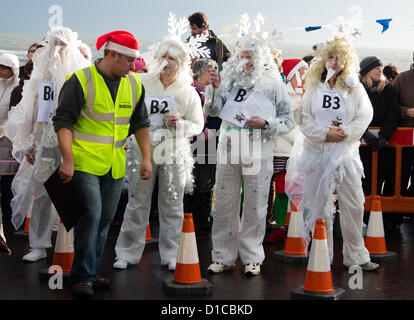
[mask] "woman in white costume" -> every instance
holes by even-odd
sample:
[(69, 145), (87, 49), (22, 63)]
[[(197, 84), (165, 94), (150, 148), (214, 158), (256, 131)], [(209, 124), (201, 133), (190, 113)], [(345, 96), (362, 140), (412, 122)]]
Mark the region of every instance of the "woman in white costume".
[(299, 122), (299, 127), (303, 135), (298, 135), (288, 163), (286, 182), (286, 191), (292, 199), (295, 194), (302, 194), (301, 203), (295, 205), (309, 210), (305, 217), (305, 235), (309, 242), (309, 233), (313, 231), (316, 219), (324, 219), (326, 225), (330, 262), (333, 263), (333, 215), (336, 210), (335, 202), (337, 198), (340, 212), (340, 223), (343, 240), (343, 264), (347, 267), (354, 265), (360, 265), (362, 269), (370, 271), (378, 268), (378, 264), (370, 262), (369, 251), (365, 248), (362, 233), (364, 195), (361, 183), (363, 168), (359, 154), (360, 139), (372, 119), (373, 114), (371, 104), (363, 86), (357, 81), (358, 59), (354, 50), (348, 39), (338, 36), (327, 42), (318, 58), (313, 61), (306, 74), (305, 93), (303, 99)]
[[(273, 170), (273, 143), (276, 136), (287, 134), (295, 126), (287, 93), (269, 48), (257, 37), (246, 34), (237, 43), (235, 53), (226, 64), (221, 74), (222, 82), (215, 73), (212, 85), (207, 86), (204, 110), (209, 116), (221, 116), (222, 121), (217, 152), (216, 193), (216, 210), (212, 230), (212, 264), (208, 267), (209, 272), (218, 273), (233, 268), (239, 255), (245, 267), (244, 274), (260, 275), (260, 266), (265, 258), (262, 242), (265, 235), (268, 193)], [(244, 197), (240, 236), (239, 237), (241, 190), (242, 180), (244, 187)], [(246, 123), (238, 123), (239, 119)]]
[(200, 133), (203, 129), (204, 119), (200, 99), (195, 89), (191, 86), (192, 80), (188, 56), (181, 42), (174, 40), (165, 40), (160, 44), (156, 53), (157, 63), (150, 68), (149, 73), (143, 74), (141, 78), (145, 92), (145, 101), (150, 121), (151, 155), (153, 170), (151, 178), (145, 181), (139, 180), (139, 172), (134, 169), (136, 161), (141, 162), (141, 155), (136, 144), (130, 140), (127, 158), (128, 193), (129, 198), (120, 233), (115, 247), (116, 255), (116, 260), (113, 267), (117, 269), (126, 269), (128, 265), (135, 264), (140, 261), (146, 240), (146, 227), (148, 223), (151, 205), (151, 197), (157, 175), (159, 180), (158, 205), (160, 223), (159, 240), (159, 249), (162, 265), (167, 265), (169, 270), (175, 270), (176, 260), (179, 247), (184, 214), (183, 207), (183, 200), (184, 192), (191, 192), (193, 185), (192, 173), (194, 162), (190, 148), (189, 138)]
[[(12, 185), (14, 196), (11, 204), (13, 212), (12, 221), (14, 226), (17, 230), (22, 224), (32, 200), (32, 193), (34, 192), (32, 214), (29, 226), (29, 239), (31, 251), (22, 258), (26, 261), (36, 261), (46, 257), (46, 248), (51, 247), (51, 238), (52, 228), (56, 221), (56, 215), (51, 209), (51, 202), (43, 184), (57, 168), (61, 162), (61, 157), (51, 118), (55, 113), (59, 93), (66, 77), (75, 71), (90, 65), (90, 61), (84, 58), (79, 49), (80, 44), (76, 33), (65, 27), (54, 27), (48, 33), (43, 43), (44, 47), (37, 50), (33, 57), (34, 68), (30, 80), (24, 84), (21, 102), (10, 111), (8, 121), (5, 126), (8, 137), (13, 141), (13, 155), (21, 164)], [(54, 83), (53, 108), (48, 121), (38, 121), (38, 102), (42, 97), (38, 95), (38, 87), (43, 81), (49, 81)]]

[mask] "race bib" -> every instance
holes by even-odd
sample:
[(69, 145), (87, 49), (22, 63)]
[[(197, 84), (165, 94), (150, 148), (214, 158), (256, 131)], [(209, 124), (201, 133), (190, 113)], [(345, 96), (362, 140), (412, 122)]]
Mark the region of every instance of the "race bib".
[(52, 118), (53, 114), (54, 105), (54, 101), (55, 83), (52, 81), (40, 81), (38, 85), (38, 89), (37, 120), (39, 122), (50, 122)]
[(340, 127), (344, 124), (345, 120), (346, 112), (346, 105), (343, 99), (336, 92), (330, 91), (326, 91), (318, 90), (316, 111), (315, 114), (315, 120), (317, 124), (323, 127), (328, 128), (336, 128)]
[(248, 118), (247, 116), (243, 114), (241, 108), (246, 99), (248, 98), (252, 91), (241, 87), (242, 86), (235, 86), (230, 93), (226, 102), (219, 116), (222, 119), (241, 127), (243, 127)]
[(174, 96), (166, 96), (162, 97), (156, 96), (146, 96), (145, 100), (147, 108), (147, 112), (151, 123), (151, 127), (162, 127), (165, 119), (167, 119), (174, 107)]
[(254, 89), (250, 90), (244, 88), (240, 86), (235, 86), (231, 92), (220, 114), (220, 118), (236, 125), (240, 127), (244, 126), (246, 121), (252, 117), (257, 116), (263, 119), (267, 119), (275, 117), (276, 115), (275, 107), (262, 91)]

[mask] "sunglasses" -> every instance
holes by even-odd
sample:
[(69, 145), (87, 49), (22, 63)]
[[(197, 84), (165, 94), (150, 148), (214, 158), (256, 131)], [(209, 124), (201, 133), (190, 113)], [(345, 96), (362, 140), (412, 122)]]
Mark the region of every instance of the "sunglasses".
[(36, 52), (36, 49), (31, 49), (33, 50), (29, 50), (28, 53), (32, 53)]

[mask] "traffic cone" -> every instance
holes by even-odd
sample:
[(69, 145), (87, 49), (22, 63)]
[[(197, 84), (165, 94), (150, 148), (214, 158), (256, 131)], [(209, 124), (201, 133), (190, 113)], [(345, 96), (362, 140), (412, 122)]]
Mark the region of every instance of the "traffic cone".
[(163, 287), (166, 294), (173, 295), (206, 295), (211, 294), (211, 285), (209, 281), (201, 278), (198, 255), (193, 218), (191, 213), (185, 213), (184, 218), (180, 243), (177, 258), (176, 267), (173, 280), (166, 280)]
[(333, 288), (332, 283), (328, 245), (326, 235), (325, 223), (323, 219), (318, 219), (316, 222), (312, 244), (306, 275), (305, 285), (291, 292), (291, 299), (312, 299), (335, 300), (340, 298), (345, 292), (345, 290), (338, 288)]
[[(73, 233), (73, 228), (68, 232), (65, 228), (61, 219), (59, 222), (59, 227), (56, 239), (54, 254), (52, 265), (54, 266), (59, 265), (62, 269), (62, 276), (70, 276), (71, 268), (74, 257), (74, 249), (73, 242), (74, 238)], [(46, 269), (42, 269), (40, 273), (43, 275), (51, 275), (55, 273), (49, 271), (50, 267)]]
[(33, 202), (34, 193), (32, 193), (32, 200), (29, 207), (26, 215), (24, 229), (20, 231), (17, 231), (13, 234), (20, 236), (28, 236), (29, 230), (29, 225), (31, 217), (32, 212)]
[[(293, 203), (291, 206), (291, 212), (289, 225), (284, 250), (276, 251), (273, 256), (275, 260), (290, 263), (306, 264), (308, 260), (308, 254), (306, 244), (304, 228), (303, 213), (298, 211), (296, 206)], [(294, 196), (294, 203), (300, 203), (300, 196)]]
[(381, 197), (375, 194), (372, 204), (370, 214), (365, 241), (365, 246), (368, 250), (370, 254), (371, 260), (377, 262), (390, 261), (396, 259), (397, 254), (394, 252), (387, 251), (385, 237), (382, 215), (381, 202)]
[(153, 249), (158, 247), (158, 240), (157, 238), (153, 238), (151, 234), (150, 227), (149, 223), (148, 222), (146, 229), (146, 240), (145, 249)]
[(150, 233), (150, 228), (149, 224), (147, 224), (146, 231), (146, 241), (148, 241), (152, 240), (151, 231)]

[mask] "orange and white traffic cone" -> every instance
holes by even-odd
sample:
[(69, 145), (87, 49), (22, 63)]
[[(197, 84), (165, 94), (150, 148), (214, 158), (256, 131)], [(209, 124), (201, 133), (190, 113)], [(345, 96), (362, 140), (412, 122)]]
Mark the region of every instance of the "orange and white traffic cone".
[(13, 234), (20, 236), (28, 236), (29, 230), (29, 225), (31, 217), (33, 204), (34, 192), (32, 195), (32, 200), (29, 207), (26, 215), (24, 229), (20, 231), (17, 231)]
[(152, 238), (149, 224), (147, 224), (146, 231), (146, 241), (148, 241), (152, 240)]
[[(60, 219), (56, 241), (52, 266), (60, 266), (62, 270), (62, 276), (70, 276), (71, 268), (74, 257), (74, 248), (73, 243), (74, 239), (73, 232), (73, 228), (68, 232), (65, 228), (61, 220)], [(50, 268), (46, 269), (42, 269), (40, 273), (44, 275), (50, 275), (55, 273), (49, 271)]]
[(145, 249), (153, 249), (158, 247), (158, 239), (152, 237), (149, 223), (148, 222), (146, 229), (146, 240)]
[(306, 275), (305, 285), (291, 292), (291, 299), (314, 299), (333, 300), (338, 299), (346, 292), (340, 288), (333, 288), (332, 283), (328, 245), (326, 235), (325, 223), (323, 219), (318, 219), (316, 222), (312, 244)]
[(381, 200), (380, 196), (376, 195), (373, 199), (365, 240), (365, 246), (368, 250), (372, 261), (377, 262), (390, 261), (396, 259), (397, 255), (395, 252), (388, 251), (386, 247), (384, 228), (383, 224), (381, 204)]
[(289, 225), (284, 250), (276, 251), (273, 256), (275, 260), (284, 262), (291, 263), (305, 264), (308, 260), (308, 255), (305, 237), (303, 216), (302, 212), (297, 210), (296, 204), (300, 203), (300, 196), (294, 196), (294, 202), (291, 206), (291, 212)]
[(193, 218), (191, 213), (185, 213), (179, 249), (178, 251), (175, 271), (173, 280), (166, 280), (163, 287), (166, 294), (173, 295), (206, 295), (211, 294), (211, 285), (209, 281), (201, 278), (197, 246), (195, 234)]

